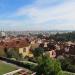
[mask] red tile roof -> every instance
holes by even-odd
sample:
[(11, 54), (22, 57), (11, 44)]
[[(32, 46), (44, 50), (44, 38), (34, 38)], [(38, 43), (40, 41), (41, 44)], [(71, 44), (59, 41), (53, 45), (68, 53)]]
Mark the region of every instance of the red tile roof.
[(0, 48), (5, 48), (5, 47), (9, 48), (16, 47), (20, 48), (25, 47), (29, 45), (29, 41), (28, 40), (24, 38), (25, 39), (21, 38), (23, 39), (16, 38), (12, 38), (14, 39), (2, 40), (0, 42)]

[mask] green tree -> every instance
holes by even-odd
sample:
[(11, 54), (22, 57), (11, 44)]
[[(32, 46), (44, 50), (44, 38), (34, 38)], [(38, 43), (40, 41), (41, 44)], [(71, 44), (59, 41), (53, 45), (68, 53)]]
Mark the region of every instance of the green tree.
[(34, 57), (37, 61), (38, 65), (35, 70), (36, 71), (36, 75), (43, 75), (41, 74), (46, 75), (57, 75), (60, 70), (61, 72), (61, 66), (59, 61), (55, 59), (50, 58), (48, 54), (43, 54), (44, 50), (42, 47), (38, 47), (40, 48), (35, 48), (37, 49), (33, 50)]
[(36, 71), (36, 75), (43, 75), (41, 74), (46, 75), (57, 75), (60, 70), (61, 72), (61, 66), (59, 62), (59, 61), (51, 59), (49, 56), (45, 55), (41, 57), (39, 57), (39, 58), (38, 62), (39, 60), (38, 65)]
[(33, 49), (33, 54), (35, 58), (39, 57), (39, 56), (43, 55), (44, 49), (41, 47), (36, 48), (34, 51)]
[(8, 58), (14, 58), (18, 60), (22, 57), (18, 52), (19, 51), (15, 48), (9, 48), (8, 50), (7, 48), (6, 54)]

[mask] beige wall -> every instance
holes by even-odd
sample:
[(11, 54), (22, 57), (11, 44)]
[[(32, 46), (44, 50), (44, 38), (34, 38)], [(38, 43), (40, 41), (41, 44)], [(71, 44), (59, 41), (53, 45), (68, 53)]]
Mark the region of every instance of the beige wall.
[[(23, 57), (27, 56), (32, 57), (33, 55), (30, 51), (30, 46), (26, 47), (22, 48), (19, 48), (19, 53), (22, 54)], [(23, 49), (25, 48), (25, 50)]]

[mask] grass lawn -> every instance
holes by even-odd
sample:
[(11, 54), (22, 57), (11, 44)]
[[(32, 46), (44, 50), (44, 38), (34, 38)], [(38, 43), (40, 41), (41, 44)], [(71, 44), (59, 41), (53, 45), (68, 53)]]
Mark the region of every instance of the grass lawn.
[(2, 75), (9, 72), (16, 70), (16, 67), (14, 67), (8, 64), (6, 64), (0, 61), (0, 75)]

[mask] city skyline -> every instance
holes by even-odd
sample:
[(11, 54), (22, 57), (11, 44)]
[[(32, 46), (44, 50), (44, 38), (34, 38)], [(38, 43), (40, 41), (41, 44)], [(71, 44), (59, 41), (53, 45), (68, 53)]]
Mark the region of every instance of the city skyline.
[(12, 1), (8, 0), (0, 0), (0, 29), (9, 30), (7, 31), (12, 30), (19, 30), (17, 31), (21, 30), (20, 31), (24, 30), (28, 31), (31, 30), (29, 31), (42, 30), (75, 30), (75, 15), (74, 17), (75, 11), (75, 0), (10, 0)]

